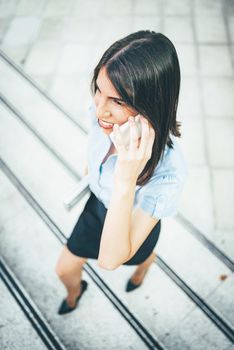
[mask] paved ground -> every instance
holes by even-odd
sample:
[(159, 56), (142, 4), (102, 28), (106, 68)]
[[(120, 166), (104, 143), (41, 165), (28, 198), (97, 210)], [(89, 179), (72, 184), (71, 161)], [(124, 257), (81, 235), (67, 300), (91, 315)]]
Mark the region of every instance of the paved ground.
[[(233, 150), (234, 130), (233, 126), (234, 108), (234, 1), (211, 0), (160, 0), (108, 0), (33, 0), (0, 0), (0, 49), (18, 64), (50, 95), (87, 128), (86, 112), (91, 100), (89, 85), (93, 68), (103, 52), (113, 41), (139, 29), (150, 29), (164, 33), (173, 41), (177, 49), (181, 65), (182, 77), (181, 95), (177, 120), (182, 121), (182, 137), (179, 141), (189, 166), (190, 175), (181, 200), (179, 213), (230, 257), (234, 257), (233, 231), (234, 223), (234, 165)], [(27, 184), (35, 198), (42, 201), (50, 215), (62, 227), (64, 232), (69, 233), (79, 210), (68, 215), (60, 203), (68, 187), (76, 183), (57, 162), (24, 127), (11, 119), (5, 107), (1, 106), (1, 119), (0, 142), (1, 156), (8, 161), (11, 168)], [(145, 305), (139, 292), (139, 302), (127, 305), (139, 314), (147, 326), (152, 327), (170, 349), (186, 348), (193, 349), (229, 349), (229, 344), (213, 325), (207, 325), (204, 315), (195, 316), (200, 312), (163, 274), (156, 280), (156, 274), (162, 274), (155, 265), (145, 286), (146, 300), (149, 292), (151, 305)], [(32, 220), (38, 247), (48, 240), (49, 232), (43, 236), (43, 230), (39, 224), (31, 212), (21, 216), (25, 209), (24, 204), (20, 207), (20, 195), (9, 186), (1, 173), (2, 196), (4, 205), (0, 211), (2, 222), (0, 229), (2, 246), (0, 252), (13, 266), (17, 274), (48, 318), (54, 316), (54, 310), (61, 298), (61, 287), (55, 280), (54, 272), (48, 277), (41, 260), (35, 261), (31, 248), (19, 243), (27, 235), (30, 242), (31, 229), (26, 233), (25, 216), (28, 221)], [(222, 282), (219, 276), (228, 275), (230, 271), (209, 251), (175, 222), (169, 220), (165, 224), (158, 250), (166, 260), (192, 288), (231, 324), (234, 316), (230, 311), (232, 301), (233, 283), (231, 277)], [(81, 161), (83, 154), (74, 154), (73, 150), (77, 148), (77, 139), (84, 143), (64, 117), (54, 112), (51, 106), (43, 104), (43, 99), (26, 86), (26, 82), (0, 60), (1, 85), (7, 98), (21, 110), (27, 120), (77, 170), (77, 160)], [(98, 271), (115, 291), (125, 301), (119, 281), (128, 273), (123, 269), (110, 274)], [(51, 184), (40, 177), (41, 164), (49, 164), (44, 171), (48, 178), (53, 175), (56, 180)], [(58, 247), (52, 249), (53, 242), (44, 259), (53, 251), (53, 261), (48, 261), (47, 266), (51, 267), (56, 260)], [(92, 284), (90, 301), (94, 301), (98, 294)], [(43, 293), (38, 292), (45, 279), (49, 281), (50, 289), (43, 285)], [(34, 285), (29, 278), (34, 278), (35, 268), (39, 273)], [(64, 333), (65, 340), (69, 333), (70, 326), (68, 323)], [(33, 266), (23, 257), (32, 255)], [(46, 122), (39, 116), (42, 109), (47, 117)], [(6, 301), (3, 311), (11, 300), (4, 291)], [(100, 308), (107, 309), (107, 301), (103, 299)], [(10, 315), (3, 323), (10, 329)], [(19, 210), (20, 215), (12, 222), (12, 215)], [(57, 326), (56, 320), (53, 324), (59, 334), (64, 331)], [(17, 138), (19, 145), (16, 152), (13, 137)], [(50, 308), (45, 311), (44, 295)], [(170, 335), (164, 332), (170, 326), (173, 330)], [(19, 321), (23, 315), (16, 309)], [(83, 330), (82, 326), (78, 339), (82, 339)], [(25, 322), (20, 329), (29, 329)], [(55, 120), (59, 129), (54, 133)], [(19, 163), (19, 153), (25, 156)], [(33, 164), (29, 172), (28, 164), (29, 160)], [(58, 296), (53, 306), (53, 295)], [(38, 156), (32, 160), (32, 153)], [(10, 345), (8, 337), (4, 342)], [(36, 105), (39, 110), (32, 112)], [(120, 322), (116, 315), (116, 325)], [(24, 103), (28, 97), (28, 106)], [(84, 316), (87, 309), (84, 304)], [(180, 245), (177, 236), (182, 240)], [(188, 256), (191, 263), (188, 267)]]

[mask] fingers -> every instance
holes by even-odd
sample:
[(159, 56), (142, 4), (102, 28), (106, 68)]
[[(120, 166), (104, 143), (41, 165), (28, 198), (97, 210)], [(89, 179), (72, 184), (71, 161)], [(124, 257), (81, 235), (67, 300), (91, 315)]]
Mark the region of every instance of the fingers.
[(155, 132), (153, 128), (151, 127), (150, 126), (149, 135), (149, 139), (146, 150), (146, 153), (145, 153), (148, 158), (150, 159), (152, 154), (152, 150), (155, 138)]
[(142, 156), (143, 158), (147, 157), (151, 158), (152, 148), (155, 137), (155, 133), (154, 129), (150, 125), (146, 118), (140, 115), (137, 116), (140, 116), (141, 130), (141, 134), (140, 139), (141, 137), (139, 148), (138, 145), (139, 136), (135, 118), (133, 117), (129, 117), (128, 120), (130, 128), (130, 138), (129, 147), (126, 149), (121, 131), (118, 124), (114, 124), (113, 130), (114, 136), (114, 142), (116, 149), (122, 153), (129, 151), (130, 154), (134, 156), (136, 152)]
[(132, 154), (133, 153), (136, 151), (138, 144), (138, 138), (139, 138), (136, 124), (135, 119), (134, 117), (129, 117), (128, 120), (129, 120), (130, 128), (130, 139), (129, 150)]
[(154, 143), (155, 136), (155, 132), (153, 128), (152, 128), (147, 120), (147, 119), (142, 116), (141, 117), (141, 122), (142, 130), (141, 137), (141, 141), (139, 149), (139, 151), (143, 156), (143, 154), (147, 157), (151, 157), (153, 143)]
[(122, 151), (126, 151), (124, 143), (122, 137), (121, 133), (119, 129), (119, 125), (118, 124), (114, 124), (113, 128), (114, 136), (114, 141), (115, 141), (114, 143), (117, 150), (121, 152)]
[(148, 121), (142, 116), (140, 117), (141, 125), (141, 141), (139, 149), (140, 153), (144, 153), (147, 146), (149, 133), (149, 128)]

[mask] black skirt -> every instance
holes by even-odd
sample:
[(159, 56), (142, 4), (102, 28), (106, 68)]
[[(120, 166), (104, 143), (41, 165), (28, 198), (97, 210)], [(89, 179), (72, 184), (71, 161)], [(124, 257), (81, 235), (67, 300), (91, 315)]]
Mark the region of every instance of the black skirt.
[[(70, 251), (77, 256), (89, 258), (94, 259), (98, 258), (101, 236), (106, 214), (107, 210), (102, 202), (92, 192), (81, 214), (78, 219), (70, 236), (67, 242), (67, 246)], [(158, 240), (161, 228), (161, 220), (159, 220), (149, 235), (132, 258), (122, 265), (138, 265), (145, 261), (149, 256), (152, 252)]]

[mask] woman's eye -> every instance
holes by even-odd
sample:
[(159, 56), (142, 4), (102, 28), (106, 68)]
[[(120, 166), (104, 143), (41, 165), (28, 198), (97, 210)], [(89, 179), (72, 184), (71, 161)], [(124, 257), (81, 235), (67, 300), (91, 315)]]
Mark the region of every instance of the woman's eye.
[(117, 100), (113, 100), (115, 103), (121, 106), (124, 104), (122, 103), (121, 102)]
[[(113, 102), (121, 106), (125, 105), (123, 104), (125, 103), (123, 103), (118, 100), (112, 99)], [(100, 93), (101, 93), (101, 92), (98, 86), (96, 86), (96, 90), (95, 93), (98, 93), (96, 92)]]

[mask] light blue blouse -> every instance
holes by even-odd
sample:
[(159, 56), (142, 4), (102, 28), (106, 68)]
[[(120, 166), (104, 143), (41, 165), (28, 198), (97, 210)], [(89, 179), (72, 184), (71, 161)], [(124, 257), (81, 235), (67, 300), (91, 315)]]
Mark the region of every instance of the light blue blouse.
[[(178, 211), (179, 201), (186, 179), (189, 173), (187, 164), (180, 148), (176, 140), (176, 136), (170, 135), (173, 142), (173, 150), (166, 145), (164, 156), (157, 165), (151, 178), (145, 185), (141, 186), (137, 185), (135, 191), (135, 195), (133, 207), (140, 207), (151, 216), (157, 219), (176, 215)], [(90, 189), (101, 202), (108, 208), (113, 186), (113, 174), (115, 165), (117, 158), (117, 154), (110, 155), (106, 160), (104, 164), (101, 164), (105, 156), (109, 150), (112, 142), (109, 136), (104, 134), (98, 123), (95, 111), (94, 102), (89, 108), (88, 112), (90, 125), (88, 135), (87, 151), (88, 167), (88, 176)]]

